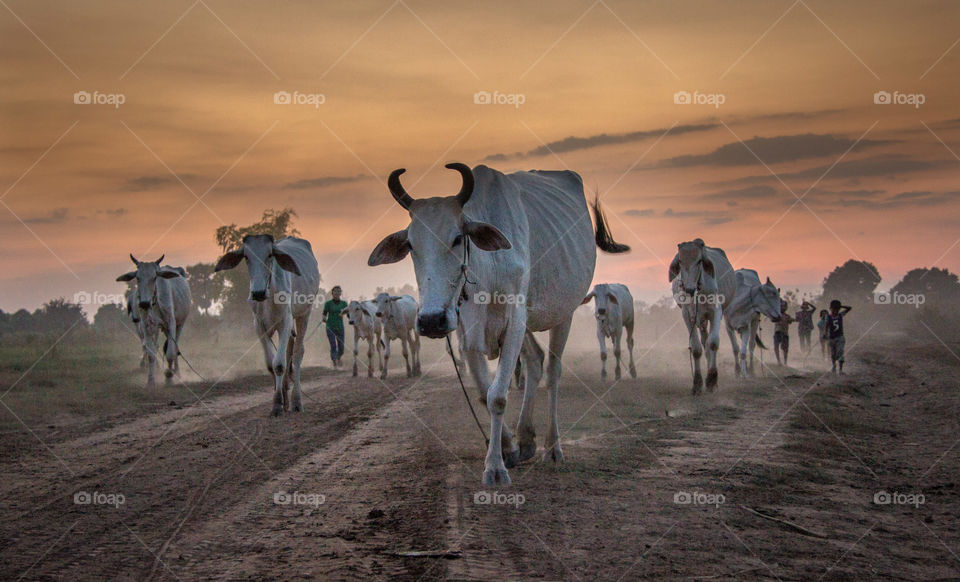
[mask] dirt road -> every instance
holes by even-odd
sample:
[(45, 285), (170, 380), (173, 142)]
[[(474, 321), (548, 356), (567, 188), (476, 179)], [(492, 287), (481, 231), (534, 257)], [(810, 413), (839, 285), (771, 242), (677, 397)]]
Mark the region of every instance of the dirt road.
[[(617, 382), (600, 382), (594, 356), (571, 354), (561, 389), (561, 430), (566, 463), (558, 468), (537, 461), (512, 469), (513, 487), (495, 492), (480, 487), (484, 446), (445, 360), (417, 379), (366, 380), (329, 372), (307, 383), (305, 413), (269, 419), (270, 389), (210, 393), (204, 400), (67, 431), (37, 429), (36, 435), (9, 435), (2, 456), (0, 571), (3, 579), (58, 580), (422, 579), (427, 580), (842, 579), (946, 579), (960, 576), (957, 468), (960, 365), (942, 345), (902, 349), (866, 343), (851, 350), (847, 377), (824, 376), (820, 361), (801, 369), (774, 368), (767, 377), (740, 382), (724, 377), (719, 393), (692, 399), (681, 359), (675, 368)], [(538, 444), (545, 433), (545, 393), (537, 396)], [(674, 352), (654, 355), (648, 361), (677, 361)], [(515, 420), (520, 394), (511, 393), (510, 413)]]

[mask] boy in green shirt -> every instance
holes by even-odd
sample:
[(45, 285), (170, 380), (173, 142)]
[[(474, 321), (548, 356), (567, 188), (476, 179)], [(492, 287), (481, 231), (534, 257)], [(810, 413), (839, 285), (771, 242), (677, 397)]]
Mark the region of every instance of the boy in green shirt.
[(342, 288), (338, 285), (333, 287), (331, 291), (332, 299), (325, 302), (322, 314), (322, 319), (326, 326), (326, 331), (330, 346), (331, 359), (333, 363), (334, 368), (342, 367), (341, 359), (345, 348), (345, 332), (342, 315), (349, 304), (341, 299), (342, 293)]

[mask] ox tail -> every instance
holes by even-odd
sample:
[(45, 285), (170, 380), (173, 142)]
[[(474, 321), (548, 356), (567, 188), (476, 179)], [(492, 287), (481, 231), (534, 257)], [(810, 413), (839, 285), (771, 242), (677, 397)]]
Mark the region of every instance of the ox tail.
[(763, 343), (759, 334), (758, 332), (755, 337), (756, 344), (762, 349), (766, 350), (768, 348)]
[(610, 232), (605, 216), (600, 206), (599, 195), (597, 195), (593, 204), (593, 211), (596, 225), (595, 238), (597, 247), (608, 253), (616, 254), (628, 252), (630, 248), (628, 245), (617, 243)]

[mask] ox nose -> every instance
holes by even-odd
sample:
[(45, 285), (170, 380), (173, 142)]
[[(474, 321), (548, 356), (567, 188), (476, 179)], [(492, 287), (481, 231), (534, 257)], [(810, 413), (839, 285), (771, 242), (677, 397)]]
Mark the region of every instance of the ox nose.
[(602, 308), (601, 308), (597, 310), (597, 312), (599, 315), (603, 315), (606, 313), (606, 309)]
[(445, 311), (431, 313), (423, 313), (418, 316), (418, 330), (420, 334), (432, 338), (442, 338), (449, 332), (447, 316)]
[(149, 309), (151, 305), (149, 301), (139, 301), (138, 306), (142, 309)]
[(377, 316), (375, 317), (382, 317), (382, 312), (378, 311), (377, 311), (375, 315)]
[(258, 302), (263, 302), (266, 298), (266, 290), (259, 290), (257, 291), (251, 291), (251, 299)]

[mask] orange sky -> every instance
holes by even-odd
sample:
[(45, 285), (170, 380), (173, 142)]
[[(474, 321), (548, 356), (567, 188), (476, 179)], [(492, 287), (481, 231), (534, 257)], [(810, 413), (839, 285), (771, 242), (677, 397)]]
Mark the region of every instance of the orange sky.
[[(0, 12), (0, 42), (5, 58), (0, 99), (0, 309), (10, 311), (81, 291), (119, 292), (115, 277), (130, 268), (127, 252), (184, 265), (218, 258), (212, 232), (223, 223), (251, 223), (267, 208), (295, 207), (300, 231), (314, 243), (325, 287), (340, 282), (350, 295), (413, 280), (410, 261), (371, 270), (364, 261), (379, 238), (406, 225), (406, 214), (392, 201), (383, 183), (392, 168), (407, 167), (406, 186), (415, 195), (454, 194), (460, 178), (442, 166), (449, 161), (488, 164), (501, 170), (573, 168), (603, 197), (615, 236), (635, 249), (627, 256), (600, 256), (596, 281), (623, 281), (647, 301), (668, 294), (665, 271), (679, 241), (698, 237), (726, 249), (735, 266), (755, 268), (785, 288), (815, 286), (833, 267), (852, 257), (873, 261), (889, 287), (909, 268), (934, 265), (960, 271), (960, 184), (960, 99), (960, 6), (955, 2), (695, 2), (559, 1), (550, 3), (381, 1), (340, 3), (194, 0), (164, 2), (90, 1), (84, 3), (8, 0)], [(122, 94), (123, 105), (73, 103), (77, 91)], [(474, 103), (477, 91), (522, 95), (522, 106)], [(321, 105), (273, 103), (277, 91), (324, 95)], [(876, 91), (922, 96), (923, 104), (874, 104)], [(723, 105), (674, 103), (677, 91), (722, 96)]]

